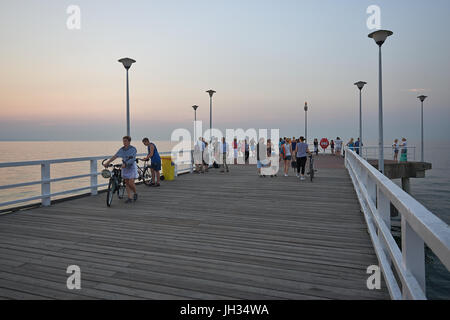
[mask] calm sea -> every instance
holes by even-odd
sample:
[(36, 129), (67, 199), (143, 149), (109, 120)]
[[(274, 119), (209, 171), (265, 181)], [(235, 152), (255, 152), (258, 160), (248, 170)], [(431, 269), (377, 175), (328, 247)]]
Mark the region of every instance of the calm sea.
[[(411, 179), (411, 193), (422, 204), (448, 224), (450, 223), (450, 141), (446, 142), (427, 142), (425, 148), (425, 160), (432, 163), (434, 169), (427, 171), (425, 179)], [(109, 141), (71, 142), (0, 142), (0, 162), (8, 162), (67, 158), (112, 155), (121, 147), (120, 143)], [(429, 299), (450, 299), (450, 274), (435, 256), (427, 249), (426, 261), (427, 273), (427, 287)], [(40, 166), (31, 166), (30, 167), (0, 168), (0, 186), (15, 183), (40, 180)], [(89, 163), (84, 161), (79, 163), (61, 164), (52, 165), (51, 174), (52, 178), (89, 173)], [(17, 199), (40, 195), (40, 185), (6, 190), (0, 190), (0, 203)], [(88, 177), (80, 179), (64, 181), (52, 184), (52, 192), (56, 192), (89, 185)], [(174, 143), (159, 141), (157, 144), (159, 151), (170, 151)], [(146, 153), (145, 147), (140, 142), (135, 145), (140, 153)], [(106, 182), (100, 175), (99, 182)], [(416, 154), (416, 159), (419, 159), (419, 148)]]

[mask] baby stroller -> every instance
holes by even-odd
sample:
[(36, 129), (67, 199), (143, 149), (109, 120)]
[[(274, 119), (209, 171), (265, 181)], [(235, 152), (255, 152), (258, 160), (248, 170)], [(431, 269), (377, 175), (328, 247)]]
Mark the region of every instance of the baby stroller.
[(261, 161), (261, 176), (263, 177), (268, 176), (272, 177), (276, 177), (279, 169), (279, 166), (278, 155), (272, 155), (272, 156), (268, 158)]

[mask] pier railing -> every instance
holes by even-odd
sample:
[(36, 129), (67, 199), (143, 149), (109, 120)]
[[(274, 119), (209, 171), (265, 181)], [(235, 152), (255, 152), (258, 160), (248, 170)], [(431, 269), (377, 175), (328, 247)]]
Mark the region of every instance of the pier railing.
[[(354, 185), (375, 251), (389, 291), (392, 299), (415, 299), (422, 300), (426, 299), (425, 268), (425, 244), (430, 248), (448, 270), (450, 270), (450, 230), (447, 224), (441, 220), (412, 197), (404, 191), (353, 151), (346, 149), (345, 163)], [(391, 204), (397, 209), (401, 217), (401, 249), (397, 244), (391, 232)]]
[[(41, 173), (41, 180), (23, 182), (5, 185), (0, 185), (0, 190), (13, 189), (30, 186), (40, 185), (41, 190), (40, 194), (29, 197), (11, 200), (4, 202), (0, 202), (0, 210), (27, 203), (40, 203), (44, 206), (49, 206), (54, 198), (72, 194), (89, 193), (95, 196), (101, 188), (106, 187), (109, 183), (99, 183), (98, 177), (102, 173), (98, 171), (99, 165), (99, 161), (111, 158), (111, 156), (97, 156), (95, 157), (87, 157), (60, 159), (27, 161), (23, 162), (18, 162), (0, 163), (0, 168), (35, 167), (40, 167)], [(56, 164), (71, 163), (79, 163), (88, 161), (90, 170), (88, 173), (74, 175), (55, 178), (51, 178), (51, 167)], [(80, 186), (76, 188), (72, 188), (64, 191), (52, 192), (52, 184), (59, 182), (78, 179), (90, 178), (89, 185)], [(192, 158), (190, 150), (189, 152), (189, 160), (185, 162), (179, 161), (175, 158), (175, 175), (185, 172), (192, 172)], [(172, 152), (160, 152), (162, 156), (173, 155)], [(148, 154), (138, 154), (137, 157), (143, 157)]]

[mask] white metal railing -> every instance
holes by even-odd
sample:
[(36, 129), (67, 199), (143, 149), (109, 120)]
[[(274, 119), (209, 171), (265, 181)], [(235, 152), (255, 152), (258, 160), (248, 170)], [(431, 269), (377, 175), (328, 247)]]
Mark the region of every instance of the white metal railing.
[[(0, 163), (0, 168), (26, 167), (35, 166), (40, 166), (41, 170), (41, 179), (36, 181), (23, 182), (6, 185), (0, 185), (0, 190), (11, 189), (28, 186), (37, 185), (41, 185), (41, 191), (40, 195), (33, 196), (25, 198), (16, 199), (0, 203), (0, 209), (14, 205), (23, 203), (27, 203), (38, 200), (44, 206), (50, 206), (52, 198), (89, 190), (90, 195), (97, 195), (99, 188), (106, 187), (109, 183), (98, 183), (98, 176), (102, 173), (98, 171), (98, 161), (112, 157), (110, 156), (98, 156), (96, 157), (88, 157), (61, 159), (28, 161), (19, 162)], [(71, 163), (77, 162), (90, 162), (90, 172), (88, 173), (51, 179), (50, 173), (52, 164)], [(90, 185), (52, 193), (51, 188), (52, 183), (90, 177)], [(175, 176), (184, 172), (193, 172), (191, 151), (188, 151), (190, 155), (188, 163), (175, 160)], [(172, 152), (160, 152), (160, 156), (169, 155), (174, 156)], [(189, 167), (178, 169), (183, 164)], [(148, 154), (138, 154), (137, 157), (145, 156)]]
[[(378, 159), (379, 155), (379, 146), (364, 146), (360, 149), (362, 150), (361, 154), (364, 159)], [(402, 149), (406, 149), (407, 157), (408, 161), (416, 161), (416, 146), (408, 146), (406, 147), (398, 147), (399, 151), (398, 152), (398, 160), (400, 160)], [(392, 146), (383, 146), (384, 156), (384, 160), (394, 160), (395, 151)]]
[[(392, 299), (417, 299), (422, 300), (426, 299), (425, 270), (425, 244), (429, 247), (445, 266), (450, 271), (450, 231), (449, 226), (422, 205), (354, 152), (346, 149), (345, 163), (354, 185), (368, 228), (371, 239), (390, 294)], [(390, 212), (391, 204), (396, 208), (401, 216), (401, 250), (391, 233), (391, 217)], [(394, 269), (400, 282), (398, 284), (394, 273)]]

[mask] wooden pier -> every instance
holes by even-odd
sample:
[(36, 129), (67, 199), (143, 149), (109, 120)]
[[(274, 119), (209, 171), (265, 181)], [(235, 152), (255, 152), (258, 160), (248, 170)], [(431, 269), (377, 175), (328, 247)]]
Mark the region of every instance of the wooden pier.
[[(315, 181), (298, 181), (291, 168), (289, 177), (282, 176), (261, 178), (256, 175), (256, 167), (251, 165), (231, 166), (231, 173), (225, 174), (213, 168), (208, 174), (186, 174), (162, 183), (162, 188), (150, 188), (143, 185), (138, 186), (139, 200), (128, 206), (116, 197), (111, 208), (106, 207), (104, 194), (63, 202), (52, 206), (22, 211), (0, 217), (0, 298), (7, 299), (389, 299), (389, 294), (382, 279), (382, 290), (368, 290), (366, 268), (378, 263), (352, 182), (341, 158), (324, 155), (317, 158), (318, 171)], [(81, 290), (68, 290), (66, 268), (70, 265), (78, 265), (81, 269)]]

